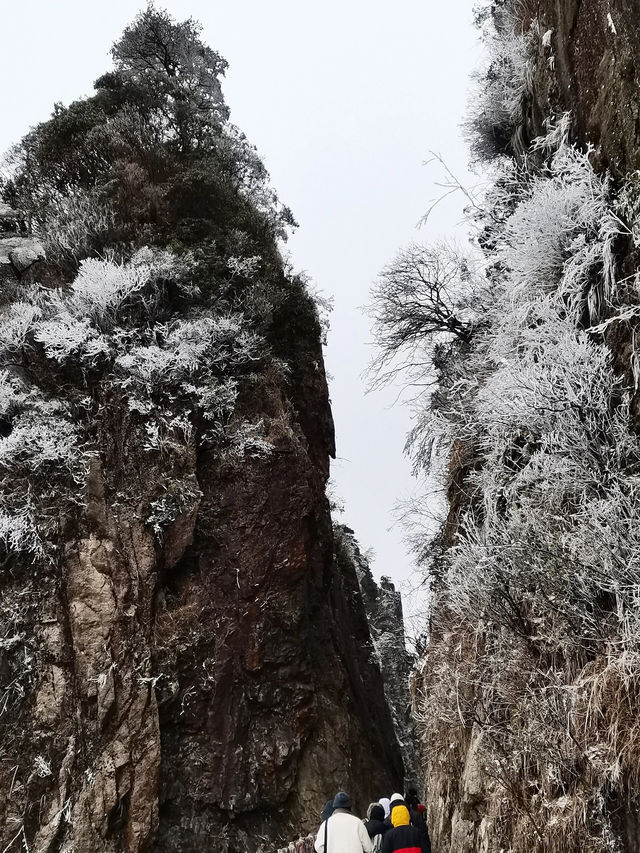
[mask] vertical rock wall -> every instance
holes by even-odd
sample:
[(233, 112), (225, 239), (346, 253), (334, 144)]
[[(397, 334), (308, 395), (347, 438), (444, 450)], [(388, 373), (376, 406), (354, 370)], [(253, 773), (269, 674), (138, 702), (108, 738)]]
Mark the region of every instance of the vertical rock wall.
[[(287, 379), (266, 370), (239, 391), (238, 416), (263, 418), (270, 454), (234, 461), (189, 443), (173, 461), (185, 495), (181, 510), (159, 543), (143, 513), (166, 476), (163, 463), (142, 450), (139, 431), (122, 401), (93, 389), (104, 410), (96, 453), (73, 512), (64, 510), (56, 565), (31, 565), (27, 559), (8, 558), (0, 576), (0, 848), (10, 853), (28, 849), (37, 853), (177, 851), (253, 851), (316, 828), (323, 803), (339, 788), (348, 788), (361, 811), (373, 797), (402, 786), (402, 762), (354, 568), (336, 561), (325, 485), (334, 438), (318, 328), (315, 340), (284, 339), (281, 346), (297, 353), (294, 369)], [(25, 285), (36, 278), (43, 247), (22, 232), (18, 215), (1, 208), (0, 271), (5, 289)]]
[[(548, 124), (569, 113), (572, 141), (585, 148), (591, 147), (590, 159), (596, 170), (608, 169), (619, 186), (632, 179), (640, 164), (640, 7), (635, 0), (544, 0), (517, 5), (523, 32), (534, 21), (536, 34), (523, 97), (521, 123), (516, 148), (525, 150), (532, 140), (546, 132)], [(500, 761), (526, 763), (527, 756), (493, 755), (483, 742), (482, 726), (463, 718), (458, 719), (442, 723), (441, 740), (425, 743), (430, 827), (436, 853), (487, 853), (503, 849), (506, 842), (524, 850), (528, 836), (531, 849), (546, 849), (544, 838), (554, 837), (553, 827), (539, 826), (521, 804), (537, 794), (533, 788), (520, 792), (506, 788), (497, 769)], [(482, 647), (482, 623), (475, 632), (458, 624), (458, 630), (449, 630), (455, 623), (443, 610), (434, 614), (430, 647), (414, 677), (418, 697), (426, 684), (437, 715), (437, 671), (455, 661), (456, 672), (464, 674), (459, 686), (461, 705), (474, 696), (475, 670), (484, 655), (491, 652)], [(637, 781), (626, 777), (618, 779), (619, 789), (627, 793), (601, 797), (599, 807), (612, 825), (609, 836), (601, 817), (586, 814), (585, 821), (593, 824), (592, 850), (637, 851), (640, 841)], [(630, 359), (637, 336), (637, 319), (608, 330), (605, 336), (625, 387), (634, 388)], [(447, 546), (453, 544), (460, 519), (465, 510), (464, 483), (468, 473), (460, 446), (451, 456), (449, 521), (445, 529)], [(633, 276), (637, 268), (638, 253), (630, 234), (622, 233), (615, 245), (620, 276)], [(638, 393), (636, 382), (631, 411), (637, 422)], [(575, 771), (577, 777), (588, 774), (586, 759)], [(479, 718), (486, 713), (482, 696), (478, 696)], [(571, 829), (562, 824), (563, 837), (571, 837)], [(562, 809), (562, 786), (558, 783), (557, 797)], [(567, 794), (566, 808), (575, 806)]]
[(374, 579), (367, 557), (361, 551), (353, 531), (348, 526), (336, 525), (335, 530), (336, 547), (339, 565), (347, 566), (351, 563), (355, 568), (370, 627), (374, 652), (383, 676), (385, 694), (392, 713), (395, 731), (401, 748), (404, 765), (405, 789), (409, 787), (421, 788), (423, 772), (419, 762), (417, 735), (412, 711), (409, 684), (414, 659), (407, 649), (401, 596), (389, 579), (383, 576), (379, 586)]

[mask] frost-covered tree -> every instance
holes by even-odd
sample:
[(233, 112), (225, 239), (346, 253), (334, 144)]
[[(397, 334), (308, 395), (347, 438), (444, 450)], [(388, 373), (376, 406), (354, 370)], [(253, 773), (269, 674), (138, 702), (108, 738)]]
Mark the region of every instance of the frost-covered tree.
[(470, 307), (464, 300), (470, 289), (466, 284), (474, 274), (469, 260), (448, 245), (430, 246), (411, 244), (397, 255), (393, 262), (384, 268), (372, 293), (370, 314), (373, 320), (375, 337), (382, 359), (377, 368), (378, 374), (388, 378), (389, 372), (405, 371), (423, 376), (430, 359), (434, 343), (441, 339), (456, 338), (463, 342), (469, 341), (472, 333)]
[(112, 49), (116, 74), (103, 79), (103, 84), (115, 88), (128, 85), (139, 89), (143, 107), (156, 107), (167, 134), (175, 137), (183, 151), (206, 142), (211, 124), (218, 123), (221, 127), (228, 117), (228, 111), (223, 98), (220, 79), (227, 67), (226, 60), (201, 41), (201, 27), (193, 18), (178, 24), (163, 10), (158, 10), (151, 4), (139, 14)]
[(466, 125), (472, 152), (477, 158), (491, 157), (508, 152), (522, 150), (523, 99), (531, 92), (533, 60), (538, 45), (543, 37), (533, 10), (530, 16), (527, 11), (527, 1), (515, 4), (511, 2), (490, 2), (477, 3), (475, 10), (476, 23), (481, 33), (485, 48), (483, 65), (476, 72)]
[(256, 150), (230, 121), (219, 83), (227, 62), (202, 42), (199, 26), (192, 20), (176, 24), (167, 13), (150, 5), (127, 29), (112, 50), (116, 69), (97, 80), (93, 97), (64, 106), (57, 104), (50, 120), (37, 126), (12, 150), (2, 196), (21, 211), (46, 244), (50, 264), (71, 277), (81, 259), (115, 247), (174, 241), (187, 245), (213, 239), (226, 246), (230, 257), (262, 256), (263, 270), (269, 273), (281, 264), (273, 249), (273, 237), (283, 237), (293, 222), (290, 211), (279, 203)]

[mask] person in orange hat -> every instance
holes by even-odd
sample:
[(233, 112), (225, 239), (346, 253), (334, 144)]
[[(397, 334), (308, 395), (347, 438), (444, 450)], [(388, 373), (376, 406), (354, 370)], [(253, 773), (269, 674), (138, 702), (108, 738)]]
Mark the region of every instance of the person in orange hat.
[(411, 825), (409, 810), (401, 795), (394, 795), (391, 802), (391, 813), (390, 817), (392, 829), (384, 835), (382, 847), (382, 853), (431, 853), (431, 844), (427, 835), (426, 839), (423, 834), (418, 828)]

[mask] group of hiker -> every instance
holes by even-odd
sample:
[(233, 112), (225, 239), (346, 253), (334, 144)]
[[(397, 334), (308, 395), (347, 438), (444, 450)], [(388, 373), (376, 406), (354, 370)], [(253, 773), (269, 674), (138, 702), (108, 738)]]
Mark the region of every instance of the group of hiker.
[(395, 792), (391, 798), (382, 798), (368, 807), (366, 819), (362, 820), (353, 814), (350, 797), (344, 792), (337, 793), (333, 800), (327, 802), (322, 813), (322, 820), (314, 845), (316, 853), (400, 853), (431, 853), (431, 845), (425, 817), (426, 809), (420, 802), (415, 789), (410, 789), (405, 797)]

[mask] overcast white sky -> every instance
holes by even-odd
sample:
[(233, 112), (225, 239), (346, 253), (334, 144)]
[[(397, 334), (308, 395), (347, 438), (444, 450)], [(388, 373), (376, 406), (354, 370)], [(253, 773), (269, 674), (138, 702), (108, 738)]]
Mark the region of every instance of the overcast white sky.
[[(407, 610), (413, 609), (407, 593), (411, 567), (401, 531), (394, 523), (394, 505), (413, 494), (414, 486), (403, 447), (411, 416), (392, 391), (366, 395), (361, 375), (372, 354), (368, 322), (360, 311), (376, 274), (401, 246), (414, 239), (431, 240), (454, 233), (461, 219), (462, 198), (441, 204), (426, 227), (416, 231), (418, 221), (440, 189), (442, 173), (435, 165), (423, 166), (431, 150), (439, 152), (462, 180), (473, 182), (466, 170), (467, 152), (459, 130), (467, 97), (469, 75), (481, 52), (471, 22), (472, 0), (268, 0), (159, 0), (176, 18), (196, 17), (204, 26), (204, 39), (230, 62), (224, 89), (233, 120), (258, 147), (281, 199), (290, 206), (301, 226), (289, 245), (294, 265), (309, 272), (319, 288), (336, 301), (326, 356), (337, 435), (338, 458), (332, 467), (336, 490), (347, 505), (343, 520), (354, 528), (364, 548), (375, 551), (374, 574), (389, 574), (405, 590)], [(67, 102), (91, 92), (93, 80), (109, 67), (108, 49), (124, 27), (145, 4), (143, 0), (2, 0), (2, 50), (0, 56), (0, 151), (21, 137), (30, 126), (47, 118), (55, 101)]]

